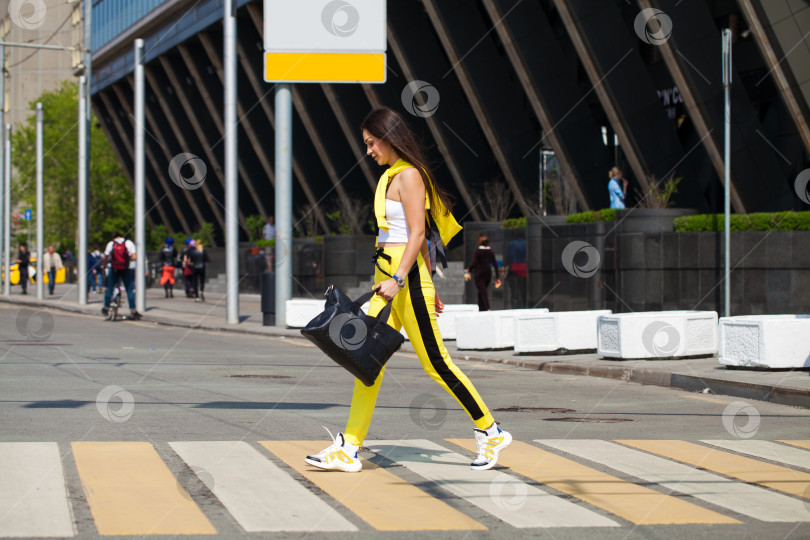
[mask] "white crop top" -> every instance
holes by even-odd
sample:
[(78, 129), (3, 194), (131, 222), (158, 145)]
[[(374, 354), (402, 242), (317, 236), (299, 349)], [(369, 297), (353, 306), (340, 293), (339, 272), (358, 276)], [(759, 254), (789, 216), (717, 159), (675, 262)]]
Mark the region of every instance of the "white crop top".
[(405, 216), (404, 206), (402, 202), (385, 199), (386, 208), (385, 217), (390, 230), (379, 229), (377, 243), (389, 242), (406, 243), (409, 237), (409, 228)]

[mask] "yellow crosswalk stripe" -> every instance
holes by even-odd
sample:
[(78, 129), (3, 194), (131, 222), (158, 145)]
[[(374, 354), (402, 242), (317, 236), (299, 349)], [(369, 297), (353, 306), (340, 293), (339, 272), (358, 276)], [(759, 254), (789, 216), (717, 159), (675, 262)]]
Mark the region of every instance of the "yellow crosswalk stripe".
[(748, 482), (761, 485), (790, 494), (810, 499), (810, 474), (785, 467), (764, 462), (708, 447), (683, 441), (671, 440), (617, 440), (616, 442), (716, 472)]
[(806, 449), (810, 450), (810, 440), (781, 440), (777, 442), (779, 442)]
[(73, 453), (84, 491), (99, 533), (103, 535), (199, 534), (216, 534), (216, 530), (186, 492), (180, 487), (170, 471), (149, 442), (72, 442)]
[(304, 462), (304, 456), (323, 450), (323, 443), (311, 441), (260, 441), (259, 443), (291, 467), (376, 529), (388, 531), (439, 530), (486, 530), (485, 526), (384, 469), (367, 460), (363, 460), (363, 471), (358, 473), (348, 473), (336, 471), (323, 471), (312, 468)]
[[(510, 447), (500, 454), (498, 463), (516, 473), (532, 479), (559, 491), (576, 497), (635, 524), (646, 525), (671, 524), (707, 524), (740, 523), (732, 518), (665, 494), (621, 479), (523, 442), (513, 441)], [(476, 443), (468, 439), (446, 439), (452, 443), (474, 452)]]

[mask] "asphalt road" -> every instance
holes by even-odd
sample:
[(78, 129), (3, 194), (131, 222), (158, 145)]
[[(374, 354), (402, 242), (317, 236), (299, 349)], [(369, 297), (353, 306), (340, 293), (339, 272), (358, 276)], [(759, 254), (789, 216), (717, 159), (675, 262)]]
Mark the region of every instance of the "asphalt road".
[[(147, 514), (137, 514), (130, 529), (115, 528), (138, 503), (138, 483), (158, 493), (168, 483), (188, 504), (189, 523), (163, 533), (168, 537), (190, 531), (216, 533), (222, 537), (471, 538), (503, 537), (598, 538), (807, 538), (810, 534), (810, 452), (778, 441), (810, 440), (810, 410), (603, 379), (557, 375), (502, 365), (458, 361), (503, 426), (519, 442), (504, 453), (503, 465), (490, 472), (482, 497), (463, 464), (473, 454), (448, 439), (472, 439), (471, 422), (453, 399), (426, 376), (414, 354), (398, 353), (390, 362), (363, 457), (368, 469), (357, 475), (314, 473), (303, 466), (303, 447), (319, 450), (330, 442), (323, 426), (336, 433), (344, 428), (352, 390), (352, 378), (304, 340), (187, 330), (140, 322), (107, 322), (98, 317), (58, 312), (36, 312), (0, 303), (0, 452), (17, 452), (18, 467), (0, 458), (0, 515), (0, 537), (30, 526), (18, 500), (48, 492), (67, 501), (68, 518), (77, 537), (90, 538), (116, 530), (139, 536), (159, 533), (180, 514), (167, 513), (153, 527)], [(655, 481), (625, 470), (651, 456), (680, 468), (698, 448), (701, 468), (716, 475), (723, 488), (746, 486), (788, 508), (778, 521), (753, 517), (744, 504), (736, 506), (677, 489), (678, 471), (670, 482)], [(303, 488), (311, 503), (297, 503), (291, 488), (262, 510), (238, 508), (253, 482), (275, 473)], [(295, 532), (251, 532), (257, 513), (297, 514), (294, 505), (318, 509), (324, 502), (331, 515)], [(65, 480), (46, 490), (36, 473), (23, 474), (35, 450), (57, 452)], [(648, 523), (620, 509), (669, 493), (653, 506), (669, 516), (687, 516), (680, 524)], [(737, 448), (722, 450), (704, 441), (765, 441), (786, 454), (747, 457)], [(601, 493), (593, 474), (605, 474), (622, 488)], [(198, 441), (238, 441), (219, 457), (219, 446)], [(357, 487), (346, 488), (339, 477), (368, 478)], [(368, 509), (354, 503), (377, 497), (382, 508)], [(542, 510), (543, 501), (552, 499), (566, 508)], [(427, 524), (438, 517), (451, 531), (441, 531)], [(406, 525), (384, 525), (411, 513)], [(118, 497), (131, 497), (122, 507), (114, 508)], [(369, 486), (377, 472), (386, 481)], [(433, 509), (421, 518), (419, 503)], [(316, 529), (335, 522), (333, 532)], [(626, 458), (630, 448), (640, 460)], [(374, 441), (409, 441), (390, 445)], [(27, 447), (4, 443), (36, 443)]]

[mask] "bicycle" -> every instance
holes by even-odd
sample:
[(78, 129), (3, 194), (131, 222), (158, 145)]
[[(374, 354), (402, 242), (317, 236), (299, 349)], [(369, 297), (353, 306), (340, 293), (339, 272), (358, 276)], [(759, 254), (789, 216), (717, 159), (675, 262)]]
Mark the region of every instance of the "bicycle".
[[(112, 294), (111, 303), (106, 316), (107, 320), (114, 322), (117, 318), (119, 310), (122, 304), (122, 298), (125, 291), (123, 284), (119, 280), (116, 284)], [(127, 317), (121, 317), (125, 319)]]

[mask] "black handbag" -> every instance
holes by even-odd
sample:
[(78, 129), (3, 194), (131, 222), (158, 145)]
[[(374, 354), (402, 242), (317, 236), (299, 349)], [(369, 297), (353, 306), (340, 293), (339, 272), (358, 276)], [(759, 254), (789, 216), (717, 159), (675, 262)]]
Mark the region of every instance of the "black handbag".
[(300, 332), (323, 351), (329, 357), (348, 371), (367, 386), (373, 385), (385, 364), (404, 342), (404, 336), (386, 323), (392, 310), (390, 300), (375, 318), (363, 313), (361, 306), (376, 294), (376, 289), (366, 293), (354, 301), (345, 296), (336, 286), (330, 285), (325, 294), (327, 298), (324, 311), (310, 321)]

